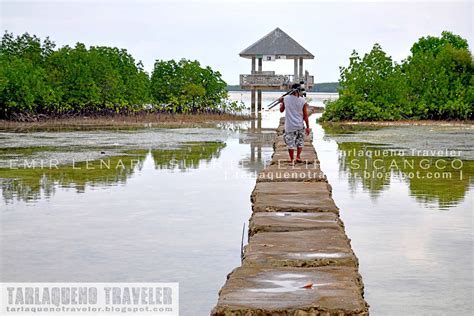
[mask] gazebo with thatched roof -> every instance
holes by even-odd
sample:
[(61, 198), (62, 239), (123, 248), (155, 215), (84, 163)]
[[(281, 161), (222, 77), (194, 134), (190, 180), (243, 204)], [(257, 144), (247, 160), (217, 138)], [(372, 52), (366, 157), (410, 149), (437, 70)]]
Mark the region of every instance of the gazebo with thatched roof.
[[(282, 90), (286, 89), (293, 83), (298, 83), (303, 80), (307, 89), (312, 88), (314, 81), (314, 77), (309, 75), (308, 71), (303, 72), (303, 59), (314, 59), (314, 55), (312, 54), (287, 34), (279, 28), (277, 28), (238, 54), (242, 57), (251, 59), (251, 74), (240, 74), (240, 85), (242, 89), (249, 89), (251, 92), (251, 98), (252, 112), (255, 112), (255, 100), (257, 95), (258, 112), (262, 107), (261, 102), (262, 89), (267, 90)], [(262, 65), (263, 61), (273, 61), (283, 59), (294, 59), (294, 74), (286, 75), (275, 74), (275, 71), (262, 71)], [(258, 61), (258, 69), (256, 69), (256, 61)]]

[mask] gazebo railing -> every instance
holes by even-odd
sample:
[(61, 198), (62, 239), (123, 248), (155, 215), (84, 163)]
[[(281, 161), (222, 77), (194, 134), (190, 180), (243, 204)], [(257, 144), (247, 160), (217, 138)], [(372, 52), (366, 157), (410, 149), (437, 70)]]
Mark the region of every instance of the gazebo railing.
[(280, 87), (285, 88), (295, 82), (305, 81), (306, 87), (311, 88), (314, 84), (314, 77), (309, 75), (301, 77), (292, 75), (278, 75), (273, 72), (267, 72), (248, 74), (240, 74), (240, 86), (245, 87)]

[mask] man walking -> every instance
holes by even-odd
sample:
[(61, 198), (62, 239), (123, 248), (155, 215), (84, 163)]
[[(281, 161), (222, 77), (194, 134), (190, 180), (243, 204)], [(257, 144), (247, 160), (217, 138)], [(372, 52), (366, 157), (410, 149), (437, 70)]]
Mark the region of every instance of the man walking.
[[(290, 164), (297, 162), (301, 162), (301, 153), (304, 146), (304, 134), (309, 135), (310, 132), (308, 116), (308, 105), (305, 100), (305, 98), (300, 96), (300, 84), (293, 84), (292, 88), (293, 92), (285, 97), (280, 98), (280, 112), (283, 113), (286, 109), (285, 120), (284, 140), (288, 148), (290, 160)], [(296, 159), (294, 159), (294, 152), (296, 148)], [(305, 127), (305, 122), (306, 124), (306, 130)]]

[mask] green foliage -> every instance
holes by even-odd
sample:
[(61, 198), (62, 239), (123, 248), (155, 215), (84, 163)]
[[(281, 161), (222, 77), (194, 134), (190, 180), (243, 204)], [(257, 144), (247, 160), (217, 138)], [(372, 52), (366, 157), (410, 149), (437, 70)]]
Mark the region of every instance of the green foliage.
[(149, 88), (149, 77), (143, 69), (141, 62), (136, 63), (132, 56), (123, 49), (104, 47), (91, 47), (87, 49), (84, 44), (79, 43), (73, 48), (66, 46), (55, 51), (55, 44), (47, 38), (42, 42), (38, 37), (25, 34), (15, 37), (10, 33), (6, 32), (2, 38), (0, 46), (0, 118), (10, 118), (18, 114), (34, 115), (38, 114), (89, 113), (130, 112), (141, 110), (146, 103), (150, 101)]
[(350, 58), (349, 66), (340, 68), (340, 81), (339, 100), (326, 103), (326, 110), (322, 117), (322, 121), (353, 120), (364, 121), (381, 120), (416, 119), (472, 119), (474, 111), (474, 66), (472, 57), (466, 40), (449, 32), (443, 32), (440, 38), (430, 36), (421, 38), (413, 46), (411, 50), (412, 54), (400, 65), (393, 62), (390, 57), (385, 54), (379, 45), (375, 44), (372, 50), (361, 59), (355, 50)]
[(184, 59), (177, 62), (173, 60), (166, 61), (160, 60), (156, 61), (151, 78), (151, 93), (154, 99), (154, 102), (158, 104), (157, 109), (163, 111), (167, 111), (175, 113), (198, 112), (231, 111), (236, 111), (240, 110), (239, 106), (234, 102), (229, 102), (227, 91), (227, 84), (223, 81), (219, 72), (214, 71), (209, 67), (202, 67), (198, 61), (192, 61)]
[[(408, 57), (403, 66), (406, 74), (407, 83), (410, 87), (410, 95), (415, 107), (415, 116), (428, 119), (472, 119), (474, 102), (473, 94), (474, 84), (473, 78), (474, 72), (474, 66), (472, 56), (467, 47), (467, 42), (459, 40), (449, 42), (445, 40), (441, 46), (438, 41), (432, 40), (428, 42), (423, 38), (412, 47), (412, 55)], [(443, 37), (458, 39), (453, 35), (449, 36), (443, 31)], [(431, 50), (419, 48), (430, 46)]]
[(448, 45), (457, 49), (461, 49), (468, 50), (468, 44), (467, 40), (459, 36), (447, 31), (443, 31), (440, 37), (426, 36), (428, 37), (422, 37), (414, 44), (410, 50), (413, 56), (418, 55), (427, 54), (432, 54), (436, 55), (442, 51), (444, 47)]
[(151, 103), (156, 102), (159, 110), (174, 112), (220, 111), (240, 111), (239, 105), (227, 99), (226, 84), (221, 78), (221, 74), (208, 67), (201, 67), (198, 61), (157, 61), (150, 81), (149, 75), (145, 72), (141, 61), (137, 62), (125, 49), (100, 46), (87, 47), (79, 42), (73, 47), (65, 46), (55, 50), (55, 44), (48, 37), (43, 41), (27, 33), (16, 37), (11, 33), (5, 32), (0, 43), (0, 119), (13, 119), (24, 116), (49, 115), (129, 113), (148, 110)]

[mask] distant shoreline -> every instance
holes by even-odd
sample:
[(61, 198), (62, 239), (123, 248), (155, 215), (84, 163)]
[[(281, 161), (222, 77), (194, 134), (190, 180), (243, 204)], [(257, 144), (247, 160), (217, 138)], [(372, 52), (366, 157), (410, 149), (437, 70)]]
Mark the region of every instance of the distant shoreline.
[[(282, 94), (287, 92), (289, 90), (262, 90), (262, 93), (278, 93)], [(340, 95), (336, 92), (316, 92), (310, 91), (307, 93), (312, 94), (322, 94), (333, 95), (337, 96)], [(239, 92), (246, 93), (250, 93), (250, 90), (228, 90), (228, 92), (235, 92), (233, 93)]]
[[(326, 82), (322, 83), (316, 83), (311, 90), (307, 90), (307, 92), (326, 93), (337, 93), (338, 91), (339, 83), (337, 82)], [(227, 85), (227, 91), (250, 91), (248, 90), (244, 90), (240, 88), (240, 85), (236, 84), (238, 85)], [(276, 91), (287, 91), (285, 90), (261, 90), (265, 92)]]

